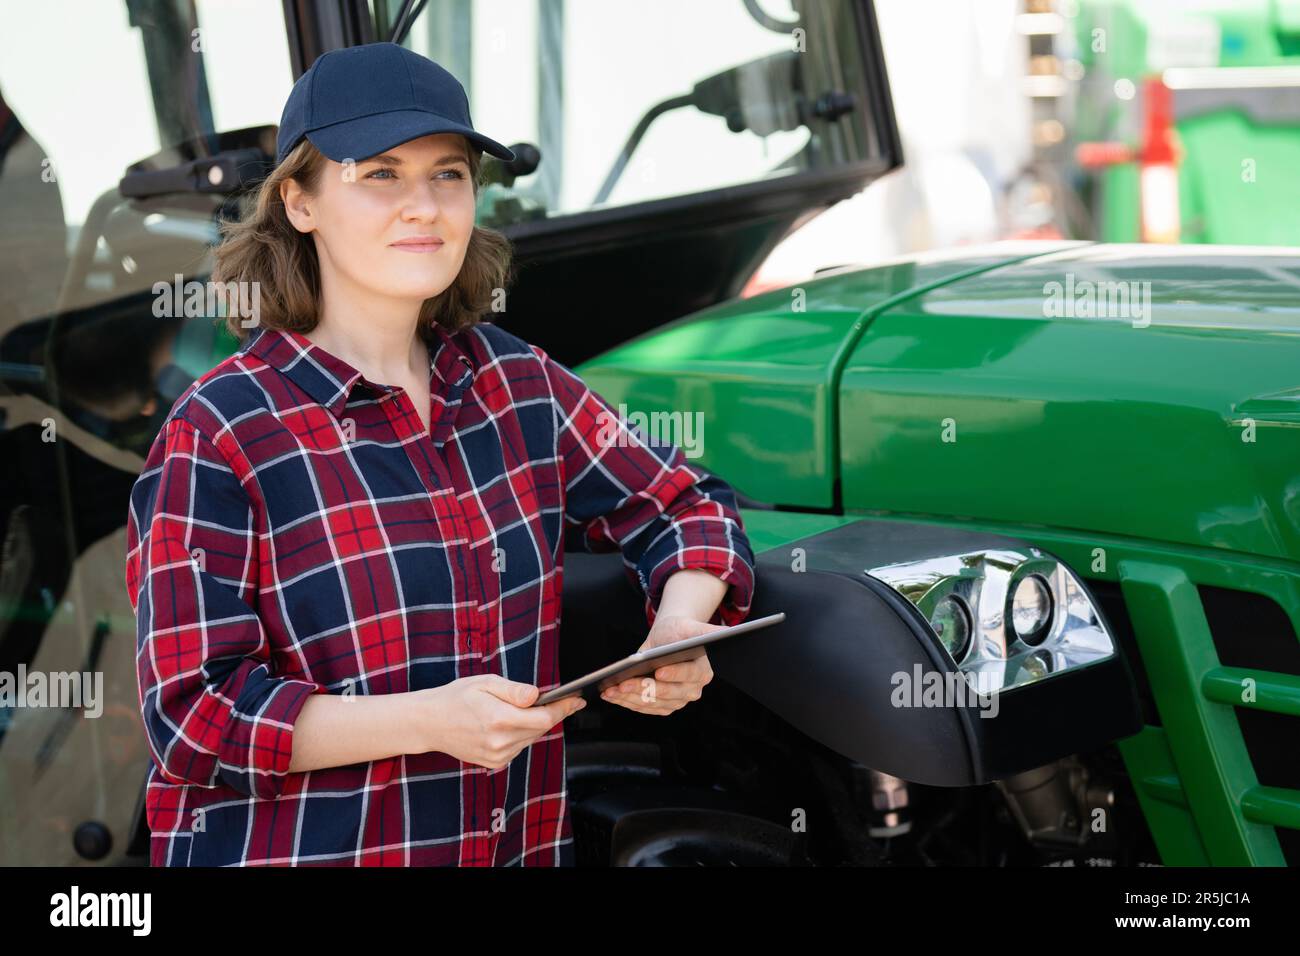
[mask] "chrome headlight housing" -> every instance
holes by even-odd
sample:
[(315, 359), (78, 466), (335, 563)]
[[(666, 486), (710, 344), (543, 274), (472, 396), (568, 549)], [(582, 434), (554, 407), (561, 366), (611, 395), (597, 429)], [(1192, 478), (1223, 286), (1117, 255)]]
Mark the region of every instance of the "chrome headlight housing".
[[(937, 642), (974, 689), (984, 694), (1017, 687), (1114, 656), (1115, 644), (1081, 582), (1067, 566), (1037, 548), (1022, 550), (993, 549), (870, 568), (866, 571), (911, 601), (929, 623)], [(969, 639), (961, 639), (961, 621), (969, 621)]]

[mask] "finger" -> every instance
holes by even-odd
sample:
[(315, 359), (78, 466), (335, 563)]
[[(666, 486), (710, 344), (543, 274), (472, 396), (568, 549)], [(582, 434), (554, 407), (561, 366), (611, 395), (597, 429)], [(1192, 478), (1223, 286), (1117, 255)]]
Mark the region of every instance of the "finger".
[(677, 682), (684, 682), (695, 681), (702, 682), (712, 675), (712, 669), (704, 656), (695, 660), (666, 665), (657, 669), (654, 673), (655, 678), (662, 681)]
[(643, 699), (686, 700), (693, 699), (696, 689), (703, 685), (697, 681), (684, 682), (664, 681), (653, 679), (628, 680), (614, 687), (619, 692)]
[(540, 689), (534, 685), (522, 682), (512, 681), (498, 675), (483, 675), (486, 679), (483, 683), (483, 689), (498, 699), (522, 708), (530, 707), (540, 694)]
[[(683, 685), (667, 685), (659, 684), (653, 696), (639, 688), (628, 691), (613, 686), (602, 694), (603, 699), (639, 710), (658, 707), (666, 707), (673, 710), (685, 705), (691, 698), (689, 694), (679, 693), (677, 689)], [(663, 689), (666, 685), (674, 688), (665, 696)]]
[(499, 711), (494, 714), (494, 719), (498, 728), (525, 739), (530, 743), (537, 737), (546, 733), (573, 713), (585, 706), (585, 701), (579, 696), (571, 696), (543, 705), (523, 707), (499, 705)]
[(615, 692), (605, 699), (609, 702), (633, 711), (646, 714), (664, 716), (672, 713), (684, 706), (684, 702), (678, 701), (645, 701), (637, 694), (624, 694)]
[(530, 719), (529, 726), (537, 728), (538, 732), (545, 732), (587, 705), (585, 699), (579, 695), (573, 695), (538, 707), (534, 707), (525, 712)]

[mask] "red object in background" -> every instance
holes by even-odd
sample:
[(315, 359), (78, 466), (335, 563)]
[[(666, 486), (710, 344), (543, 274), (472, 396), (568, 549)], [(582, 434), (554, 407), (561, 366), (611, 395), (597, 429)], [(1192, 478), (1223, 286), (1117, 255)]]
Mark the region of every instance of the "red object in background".
[(1144, 133), (1142, 146), (1136, 156), (1142, 164), (1176, 164), (1178, 157), (1172, 118), (1172, 93), (1159, 76), (1151, 76), (1144, 81)]
[(1140, 172), (1141, 237), (1144, 242), (1178, 243), (1181, 237), (1178, 173), (1179, 149), (1173, 124), (1172, 93), (1159, 77), (1150, 77), (1144, 83), (1144, 139), (1137, 156)]
[(1042, 225), (1013, 231), (1004, 237), (1008, 239), (1027, 240), (1057, 240), (1066, 238), (1059, 228), (1054, 223), (1047, 223)]
[(1143, 100), (1144, 114), (1142, 142), (1136, 150), (1125, 143), (1110, 141), (1080, 143), (1076, 147), (1075, 156), (1077, 164), (1088, 169), (1096, 169), (1117, 164), (1136, 161), (1146, 165), (1178, 165), (1179, 151), (1172, 116), (1172, 93), (1159, 76), (1147, 77), (1143, 84)]
[(1133, 161), (1135, 157), (1132, 149), (1125, 144), (1114, 142), (1085, 142), (1077, 145), (1075, 152), (1076, 161), (1081, 167), (1091, 170)]
[(1081, 168), (1096, 170), (1121, 163), (1138, 162), (1140, 178), (1140, 236), (1142, 241), (1176, 243), (1181, 239), (1178, 174), (1181, 152), (1173, 122), (1173, 94), (1158, 75), (1143, 80), (1143, 132), (1141, 144), (1135, 149), (1118, 142), (1079, 143), (1074, 154)]

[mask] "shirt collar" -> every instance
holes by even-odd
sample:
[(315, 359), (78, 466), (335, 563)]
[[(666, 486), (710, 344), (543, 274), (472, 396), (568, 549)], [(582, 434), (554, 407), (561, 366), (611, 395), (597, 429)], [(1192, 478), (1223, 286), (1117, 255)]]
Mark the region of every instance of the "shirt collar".
[[(244, 348), (246, 353), (255, 356), (282, 373), (314, 400), (324, 406), (337, 417), (341, 416), (354, 387), (359, 383), (380, 395), (392, 390), (392, 386), (372, 382), (349, 363), (313, 343), (297, 331), (263, 328), (257, 331)], [(435, 324), (428, 342), (431, 353), (431, 381), (440, 381), (452, 391), (463, 391), (473, 382), (477, 367), (472, 359), (441, 326)]]

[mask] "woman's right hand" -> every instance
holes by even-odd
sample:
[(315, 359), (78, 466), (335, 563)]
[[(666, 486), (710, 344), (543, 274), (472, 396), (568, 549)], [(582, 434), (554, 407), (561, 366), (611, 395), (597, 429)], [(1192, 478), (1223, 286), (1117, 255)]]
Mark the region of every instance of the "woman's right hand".
[(483, 674), (459, 679), (438, 687), (413, 692), (419, 752), (441, 751), (463, 761), (496, 770), (504, 767), (521, 751), (586, 704), (580, 695), (574, 695), (537, 707), (531, 706), (541, 692), (535, 685), (512, 681), (495, 674)]

